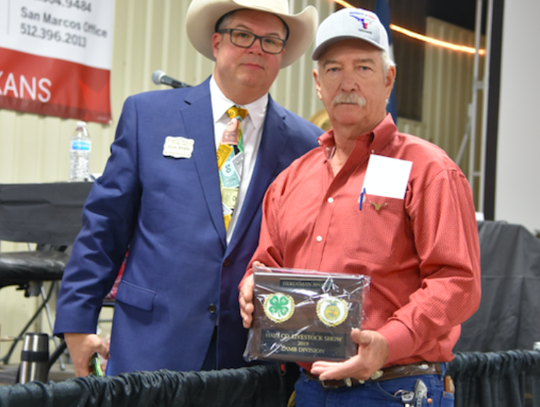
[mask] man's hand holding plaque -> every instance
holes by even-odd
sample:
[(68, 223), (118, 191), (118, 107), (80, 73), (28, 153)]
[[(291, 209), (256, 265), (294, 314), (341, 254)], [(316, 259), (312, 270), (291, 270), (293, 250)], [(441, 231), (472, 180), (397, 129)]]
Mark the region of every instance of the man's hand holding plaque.
[(357, 345), (350, 336), (352, 328), (360, 328), (362, 316), (362, 299), (370, 280), (366, 276), (358, 275), (332, 274), (306, 270), (270, 268), (254, 263), (253, 278), (245, 281), (239, 297), (244, 326), (250, 328), (247, 346), (243, 356), (247, 360), (272, 360), (313, 362), (318, 360), (335, 361), (347, 360), (357, 354)]

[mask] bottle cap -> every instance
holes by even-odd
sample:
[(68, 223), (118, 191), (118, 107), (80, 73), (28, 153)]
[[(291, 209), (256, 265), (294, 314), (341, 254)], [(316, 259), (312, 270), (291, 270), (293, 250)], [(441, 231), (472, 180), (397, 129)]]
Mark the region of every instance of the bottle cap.
[(86, 122), (82, 121), (77, 121), (77, 127), (82, 127), (86, 126)]

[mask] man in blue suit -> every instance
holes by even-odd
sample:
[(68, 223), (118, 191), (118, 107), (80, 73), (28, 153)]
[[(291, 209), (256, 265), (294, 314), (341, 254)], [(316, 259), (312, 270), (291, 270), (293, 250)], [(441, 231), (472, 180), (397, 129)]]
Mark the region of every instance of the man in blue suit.
[[(95, 352), (109, 359), (107, 375), (138, 370), (193, 370), (244, 366), (243, 353), (248, 332), (242, 327), (237, 298), (237, 286), (258, 243), (263, 194), (274, 178), (295, 159), (314, 147), (321, 130), (275, 103), (267, 93), (280, 69), (291, 64), (304, 53), (312, 42), (317, 23), (317, 12), (311, 5), (297, 15), (290, 15), (288, 0), (193, 0), (187, 13), (186, 26), (190, 41), (199, 52), (216, 61), (213, 75), (200, 85), (190, 88), (155, 91), (132, 96), (126, 100), (105, 171), (92, 188), (84, 209), (83, 224), (64, 275), (58, 301), (55, 334), (64, 335), (74, 364), (76, 375), (88, 375), (88, 361)], [(235, 208), (227, 230), (225, 226), (216, 151), (229, 120), (226, 112), (233, 104), (248, 110), (247, 116), (241, 123), (243, 142), (243, 170)], [(128, 248), (130, 253), (116, 296), (110, 351), (95, 333), (102, 300), (111, 289)]]

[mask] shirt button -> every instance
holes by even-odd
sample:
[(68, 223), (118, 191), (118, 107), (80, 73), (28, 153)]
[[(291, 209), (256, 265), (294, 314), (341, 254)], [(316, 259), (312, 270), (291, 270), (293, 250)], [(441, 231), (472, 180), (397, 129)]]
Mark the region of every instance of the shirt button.
[(329, 202), (327, 203), (333, 203), (334, 199), (331, 197), (329, 197), (327, 201)]
[(229, 267), (231, 263), (230, 263), (229, 259), (225, 259), (223, 262), (223, 267)]
[(318, 241), (316, 242), (321, 242), (323, 240), (322, 236), (317, 236), (316, 240)]
[(214, 304), (210, 304), (208, 307), (208, 312), (210, 312), (212, 314), (216, 313), (217, 308)]

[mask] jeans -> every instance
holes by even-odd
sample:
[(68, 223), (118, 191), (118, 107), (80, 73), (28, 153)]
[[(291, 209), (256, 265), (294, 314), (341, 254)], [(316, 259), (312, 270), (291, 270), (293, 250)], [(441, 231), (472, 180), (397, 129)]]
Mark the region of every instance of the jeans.
[[(417, 404), (415, 399), (410, 406), (435, 407), (454, 407), (454, 394), (444, 392), (444, 375), (429, 374), (412, 376), (390, 380), (374, 381), (369, 380), (362, 384), (350, 387), (342, 387), (330, 389), (325, 389), (317, 382), (309, 379), (302, 373), (295, 386), (297, 407), (351, 407), (356, 406), (369, 407), (373, 406), (382, 407), (404, 407), (404, 403), (401, 398), (399, 390), (414, 391), (416, 381), (420, 379), (425, 383), (428, 389), (427, 397), (422, 400), (421, 404)], [(431, 404), (426, 400), (431, 398)]]

